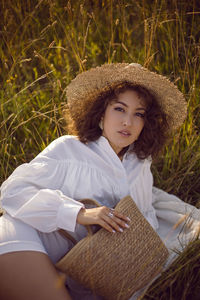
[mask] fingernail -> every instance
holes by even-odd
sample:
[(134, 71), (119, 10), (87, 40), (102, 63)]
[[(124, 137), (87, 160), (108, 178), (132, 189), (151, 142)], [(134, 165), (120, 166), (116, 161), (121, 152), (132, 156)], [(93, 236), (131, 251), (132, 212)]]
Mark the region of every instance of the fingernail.
[(125, 227), (127, 228), (131, 228), (130, 227), (129, 225), (125, 223)]
[(120, 230), (118, 231), (123, 232), (123, 229), (121, 228), (118, 229)]
[(114, 233), (117, 231), (113, 230), (111, 231)]
[(131, 219), (128, 217), (127, 218), (127, 219), (130, 223)]

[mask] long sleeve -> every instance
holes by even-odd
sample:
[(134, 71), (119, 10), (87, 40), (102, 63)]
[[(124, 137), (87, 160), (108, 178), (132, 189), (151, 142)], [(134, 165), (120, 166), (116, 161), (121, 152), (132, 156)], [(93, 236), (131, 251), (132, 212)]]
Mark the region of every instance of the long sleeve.
[(156, 210), (156, 215), (160, 218), (175, 225), (175, 226), (180, 223), (186, 221), (186, 219), (190, 220), (190, 223), (188, 220), (185, 225), (196, 230), (199, 230), (200, 222), (200, 210), (196, 208), (196, 207), (185, 202), (180, 199), (174, 195), (168, 193), (162, 190), (155, 187), (153, 187), (153, 205)]
[(2, 206), (6, 211), (10, 215), (21, 220), (26, 223), (43, 232), (50, 232), (62, 228), (73, 232), (75, 230), (76, 222), (76, 218), (79, 211), (83, 206), (83, 204), (70, 198), (61, 191), (60, 187), (65, 178), (65, 168), (62, 167), (63, 162), (43, 156), (35, 159), (30, 163), (19, 166), (7, 180), (1, 185), (1, 196)]

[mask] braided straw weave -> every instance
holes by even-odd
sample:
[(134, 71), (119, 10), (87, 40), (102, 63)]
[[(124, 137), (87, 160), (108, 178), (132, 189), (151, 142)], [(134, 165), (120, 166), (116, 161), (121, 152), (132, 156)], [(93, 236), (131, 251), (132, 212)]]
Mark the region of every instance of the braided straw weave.
[(79, 242), (56, 264), (57, 268), (64, 272), (76, 281), (93, 291), (97, 295), (103, 296), (106, 300), (125, 300), (130, 298), (132, 294), (150, 282), (162, 269), (163, 265), (166, 260), (168, 255), (168, 251), (157, 234), (143, 216), (130, 196), (127, 196), (118, 203), (115, 210), (121, 212), (125, 215), (129, 216), (131, 220), (130, 224), (130, 228), (121, 233), (110, 233), (103, 228), (94, 234), (84, 238)]
[(85, 114), (94, 102), (96, 101), (97, 97), (108, 91), (113, 89), (116, 85), (125, 81), (134, 84), (143, 86), (154, 94), (161, 107), (166, 114), (171, 131), (178, 128), (183, 122), (186, 116), (187, 110), (187, 104), (182, 93), (178, 89), (176, 86), (165, 77), (149, 70), (135, 63), (130, 64), (126, 63), (113, 63), (111, 64), (105, 64), (95, 68), (91, 68), (90, 70), (83, 72), (76, 76), (67, 87), (66, 92), (70, 113), (73, 120), (84, 119)]

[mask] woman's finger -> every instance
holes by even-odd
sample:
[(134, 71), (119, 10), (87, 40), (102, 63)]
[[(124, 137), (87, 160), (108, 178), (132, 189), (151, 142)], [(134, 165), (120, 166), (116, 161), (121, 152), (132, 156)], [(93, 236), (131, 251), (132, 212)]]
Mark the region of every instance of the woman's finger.
[(102, 219), (99, 221), (99, 225), (108, 231), (112, 233), (115, 233), (116, 231), (117, 230), (113, 230), (115, 229), (107, 223), (107, 222)]
[(129, 225), (125, 222), (122, 220), (118, 218), (113, 214), (110, 211), (108, 214), (103, 216), (104, 221), (114, 228), (114, 230), (118, 231), (119, 232), (123, 232), (123, 229), (128, 228), (129, 228)]
[(125, 216), (119, 212), (115, 211), (117, 210), (112, 209), (112, 213), (118, 218), (123, 220), (127, 222), (130, 222), (130, 218), (127, 216)]
[(119, 226), (115, 221), (110, 219), (109, 217), (105, 216), (104, 221), (105, 219), (105, 222), (111, 226), (114, 230), (119, 232), (123, 232), (123, 230), (122, 226)]

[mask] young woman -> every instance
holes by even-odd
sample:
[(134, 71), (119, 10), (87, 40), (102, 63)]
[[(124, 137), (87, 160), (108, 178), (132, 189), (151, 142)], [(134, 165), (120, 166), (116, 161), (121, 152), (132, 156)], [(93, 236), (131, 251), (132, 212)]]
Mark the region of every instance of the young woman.
[[(185, 212), (185, 204), (180, 200), (157, 189), (153, 188), (153, 181), (150, 169), (151, 159), (159, 153), (166, 141), (167, 135), (173, 130), (180, 126), (186, 115), (186, 104), (183, 96), (177, 88), (165, 78), (149, 71), (136, 64), (123, 64), (107, 64), (87, 71), (77, 76), (69, 85), (67, 89), (67, 96), (70, 114), (73, 121), (73, 130), (77, 136), (64, 136), (57, 139), (29, 163), (19, 166), (7, 180), (2, 184), (1, 191), (2, 205), (6, 213), (0, 219), (0, 263), (1, 267), (0, 276), (0, 298), (5, 299), (46, 299), (50, 300), (79, 299), (94, 299), (91, 292), (70, 281), (66, 289), (63, 281), (59, 276), (54, 265), (63, 255), (71, 249), (72, 243), (60, 234), (59, 229), (63, 229), (69, 232), (78, 241), (87, 235), (84, 225), (98, 224), (113, 234), (129, 229), (129, 217), (112, 210), (120, 199), (128, 195), (132, 196), (138, 207), (147, 220), (163, 239), (169, 248), (177, 244), (177, 237), (178, 229), (171, 234), (168, 240), (164, 240), (172, 227)], [(96, 200), (103, 206), (87, 209), (79, 200), (84, 198), (91, 198)], [(173, 202), (173, 220), (165, 219), (165, 211), (170, 211), (170, 206), (163, 209), (161, 203)], [(196, 210), (187, 204), (187, 211)]]

